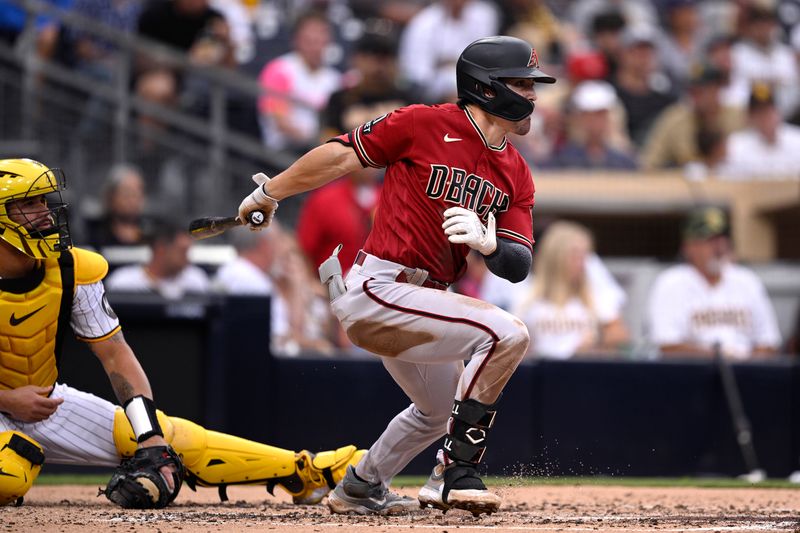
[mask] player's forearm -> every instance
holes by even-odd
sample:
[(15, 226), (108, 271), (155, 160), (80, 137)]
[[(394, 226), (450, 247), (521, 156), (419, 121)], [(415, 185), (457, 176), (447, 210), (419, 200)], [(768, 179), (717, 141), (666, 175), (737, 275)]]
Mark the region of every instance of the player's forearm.
[(91, 345), (92, 350), (101, 362), (105, 371), (108, 376), (115, 394), (119, 403), (123, 404), (133, 397), (141, 395), (153, 399), (153, 394), (148, 379), (131, 348), (125, 341), (121, 332), (108, 339)]
[(339, 177), (362, 167), (353, 149), (336, 142), (330, 142), (317, 147), (307, 153), (300, 158), (285, 171), (272, 178), (266, 188), (266, 192), (273, 198), (279, 201), (283, 199), (297, 194), (315, 189)]

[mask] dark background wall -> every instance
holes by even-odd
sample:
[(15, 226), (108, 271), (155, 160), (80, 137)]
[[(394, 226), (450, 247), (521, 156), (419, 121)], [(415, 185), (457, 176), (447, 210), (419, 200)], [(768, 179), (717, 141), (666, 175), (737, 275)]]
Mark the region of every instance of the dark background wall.
[[(151, 381), (158, 406), (169, 414), (189, 418), (214, 429), (292, 449), (326, 450), (349, 443), (368, 448), (392, 417), (410, 402), (377, 360), (272, 358), (268, 349), (268, 302), (262, 299), (203, 298), (174, 304), (147, 297), (119, 297), (111, 301), (121, 318), (125, 337), (135, 350)], [(541, 361), (521, 365), (503, 395), (485, 461), (488, 473), (499, 475), (625, 475), (646, 476), (737, 475), (746, 471), (736, 439), (717, 367), (707, 362)], [(785, 476), (800, 466), (800, 367), (791, 360), (771, 363), (733, 365), (745, 408), (751, 420), (757, 455), (770, 476)], [(98, 362), (87, 348), (70, 339), (62, 358), (62, 381), (113, 401), (112, 391)], [(434, 460), (435, 445), (411, 462), (405, 473), (426, 474)]]

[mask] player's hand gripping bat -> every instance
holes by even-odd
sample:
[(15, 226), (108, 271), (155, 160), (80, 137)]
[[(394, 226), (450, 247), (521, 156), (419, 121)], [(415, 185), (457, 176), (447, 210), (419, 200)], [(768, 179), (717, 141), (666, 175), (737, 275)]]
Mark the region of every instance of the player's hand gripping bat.
[[(189, 229), (190, 234), (193, 239), (198, 240), (205, 239), (219, 235), (231, 228), (246, 224), (237, 217), (205, 217), (193, 220), (190, 224)], [(257, 210), (252, 212), (247, 216), (251, 225), (258, 226), (264, 223), (265, 219), (264, 215), (262, 211)]]

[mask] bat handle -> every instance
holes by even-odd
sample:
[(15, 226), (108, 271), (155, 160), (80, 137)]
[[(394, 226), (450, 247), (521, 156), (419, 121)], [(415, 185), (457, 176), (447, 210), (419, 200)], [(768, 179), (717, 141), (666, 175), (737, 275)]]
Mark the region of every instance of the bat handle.
[(267, 220), (262, 210), (254, 210), (247, 215), (247, 219), (249, 223), (253, 226), (259, 226), (263, 224)]

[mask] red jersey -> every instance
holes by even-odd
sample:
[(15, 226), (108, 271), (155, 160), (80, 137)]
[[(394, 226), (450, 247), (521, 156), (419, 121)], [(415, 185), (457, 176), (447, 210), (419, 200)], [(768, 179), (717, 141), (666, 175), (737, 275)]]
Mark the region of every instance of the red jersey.
[(384, 182), (372, 229), (364, 246), (365, 251), (380, 258), (427, 271), (434, 280), (451, 284), (462, 276), (466, 268), (466, 256), (470, 249), (467, 245), (450, 243), (441, 226), (444, 220), (443, 212), (450, 207), (459, 206), (476, 212), (485, 225), (489, 211), (493, 212), (497, 222), (497, 236), (516, 241), (532, 249), (532, 210), (534, 199), (534, 185), (528, 164), (506, 138), (499, 146), (490, 146), (468, 110), (453, 104), (432, 106), (412, 105), (375, 119), (333, 140), (352, 146), (363, 166), (386, 167)]
[(312, 192), (306, 199), (300, 212), (297, 227), (297, 235), (300, 246), (316, 267), (329, 257), (333, 249), (339, 244), (344, 244), (339, 257), (346, 273), (355, 260), (357, 252), (363, 245), (368, 235), (371, 224), (371, 217), (374, 206), (363, 207), (357, 202), (355, 186), (349, 179), (340, 179)]

